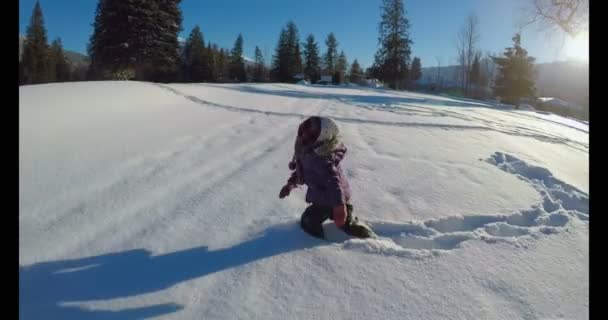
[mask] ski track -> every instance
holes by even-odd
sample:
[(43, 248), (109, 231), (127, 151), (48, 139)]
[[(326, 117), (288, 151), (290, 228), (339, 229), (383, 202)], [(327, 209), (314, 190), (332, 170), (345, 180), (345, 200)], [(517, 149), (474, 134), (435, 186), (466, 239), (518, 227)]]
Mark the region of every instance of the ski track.
[[(358, 123), (404, 127), (435, 128), (449, 130), (470, 130), (493, 131), (513, 136), (528, 137), (543, 142), (564, 145), (583, 152), (588, 152), (588, 143), (573, 140), (562, 136), (558, 136), (526, 127), (505, 123), (501, 121), (492, 121), (483, 118), (466, 116), (461, 113), (433, 108), (427, 112), (423, 113), (419, 110), (412, 112), (398, 105), (413, 106), (420, 109), (420, 106), (398, 101), (392, 104), (381, 104), (374, 107), (352, 102), (335, 94), (325, 95), (310, 92), (305, 98), (313, 98), (317, 99), (323, 97), (327, 99), (334, 100), (344, 105), (376, 111), (385, 111), (407, 115), (421, 115), (435, 117), (449, 117), (470, 122), (480, 122), (485, 125), (468, 125), (441, 123), (386, 121), (346, 117), (330, 114), (334, 120), (347, 123)], [(157, 84), (157, 86), (196, 103), (206, 106), (219, 108), (233, 112), (262, 114), (270, 116), (305, 118), (316, 114), (303, 114), (291, 112), (280, 112), (259, 110), (254, 108), (238, 107), (208, 101), (195, 96), (189, 95), (167, 85)], [(265, 94), (282, 93), (246, 86), (250, 92)], [(462, 107), (463, 102), (438, 100), (440, 105)], [(429, 99), (419, 99), (419, 103), (430, 103)], [(474, 107), (491, 107), (481, 104), (470, 104)], [(297, 97), (301, 92), (292, 94)], [(386, 98), (396, 99), (395, 97), (387, 96)], [(285, 88), (284, 86), (274, 85), (280, 88)], [(329, 103), (326, 108), (333, 106)], [(403, 98), (404, 101), (412, 100)], [(227, 90), (234, 90), (227, 88), (223, 88)]]
[(541, 195), (544, 201), (529, 208), (509, 215), (476, 215), (454, 216), (438, 219), (400, 223), (381, 221), (369, 221), (370, 225), (379, 236), (378, 239), (350, 239), (342, 234), (332, 225), (326, 227), (330, 240), (338, 243), (344, 249), (358, 250), (363, 252), (417, 258), (435, 256), (443, 252), (459, 248), (465, 241), (480, 240), (489, 243), (502, 242), (525, 248), (529, 246), (529, 240), (563, 231), (571, 221), (589, 223), (589, 195), (557, 179), (545, 168), (529, 165), (515, 157), (501, 152), (496, 152), (487, 161), (502, 170), (515, 175), (520, 179), (532, 185)]
[[(406, 103), (399, 103), (399, 105), (382, 105), (377, 107), (373, 107), (351, 103), (343, 99), (338, 99), (342, 102), (350, 106), (361, 107), (375, 111), (382, 111), (394, 113), (401, 115), (414, 116), (437, 117), (445, 117), (463, 120), (469, 122), (475, 122), (485, 124), (482, 126), (444, 125), (444, 129), (466, 129), (488, 131), (494, 131), (508, 135), (526, 137), (535, 139), (539, 141), (556, 144), (561, 144), (583, 152), (588, 152), (589, 147), (587, 143), (574, 140), (561, 136), (549, 134), (548, 133), (517, 125), (501, 120), (483, 118), (465, 115), (459, 112), (444, 110), (438, 110), (437, 108), (427, 107)], [(568, 126), (565, 126), (571, 129), (576, 129), (582, 132), (582, 130)], [(511, 111), (509, 115), (515, 117), (519, 117), (514, 115)], [(537, 119), (532, 116), (527, 119)], [(415, 127), (415, 124), (410, 125)], [(557, 123), (552, 121), (548, 122)]]

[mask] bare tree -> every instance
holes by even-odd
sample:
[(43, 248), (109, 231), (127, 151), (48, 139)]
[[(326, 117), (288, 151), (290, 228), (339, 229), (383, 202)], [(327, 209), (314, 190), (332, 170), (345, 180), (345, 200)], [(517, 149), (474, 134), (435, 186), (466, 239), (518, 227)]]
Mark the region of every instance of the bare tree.
[(466, 19), (462, 29), (458, 32), (456, 45), (458, 53), (458, 62), (460, 66), (460, 71), (462, 88), (466, 97), (468, 94), (470, 83), (470, 71), (476, 51), (476, 46), (479, 39), (479, 21), (477, 17), (473, 12)]
[(526, 5), (522, 10), (524, 11), (522, 23), (522, 27), (532, 24), (536, 24), (542, 28), (548, 31), (560, 30), (568, 34), (572, 37), (576, 36), (580, 32), (588, 29), (589, 23), (589, 0), (526, 0)]

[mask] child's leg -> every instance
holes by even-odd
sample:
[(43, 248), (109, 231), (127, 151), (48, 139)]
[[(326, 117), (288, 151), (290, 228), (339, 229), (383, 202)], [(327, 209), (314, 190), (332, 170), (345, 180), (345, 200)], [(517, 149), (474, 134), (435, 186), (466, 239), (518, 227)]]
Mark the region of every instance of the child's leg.
[(324, 239), (324, 233), (323, 229), (322, 224), (331, 214), (331, 208), (319, 207), (320, 206), (310, 205), (304, 212), (301, 217), (301, 225), (302, 229), (313, 236)]
[(365, 225), (358, 222), (358, 218), (353, 215), (353, 206), (350, 204), (346, 204), (347, 208), (347, 217), (346, 222), (342, 229), (346, 233), (353, 236), (360, 238), (367, 238), (372, 237), (374, 233), (370, 228)]

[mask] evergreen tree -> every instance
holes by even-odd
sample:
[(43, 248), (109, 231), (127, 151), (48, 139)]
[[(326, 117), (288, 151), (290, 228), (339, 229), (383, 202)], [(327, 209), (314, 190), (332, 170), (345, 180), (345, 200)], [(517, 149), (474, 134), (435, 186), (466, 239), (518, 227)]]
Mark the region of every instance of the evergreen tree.
[(71, 69), (69, 64), (65, 56), (60, 37), (59, 39), (54, 40), (51, 46), (50, 51), (50, 64), (49, 62), (50, 67), (49, 69), (51, 73), (50, 76), (54, 81), (64, 82), (70, 80)]
[(212, 44), (211, 47), (212, 57), (213, 55), (212, 72), (213, 76), (212, 81), (216, 82), (220, 82), (221, 72), (222, 74), (221, 69), (220, 63), (221, 63), (220, 51), (217, 45), (218, 44)]
[(154, 36), (152, 37), (153, 41), (149, 44), (143, 45), (146, 50), (151, 51), (148, 65), (144, 75), (146, 80), (167, 82), (172, 81), (176, 78), (179, 61), (179, 44), (178, 35), (182, 28), (182, 13), (179, 7), (181, 0), (155, 0), (158, 4), (157, 10), (154, 13), (153, 24), (150, 25)]
[(185, 80), (192, 82), (200, 82), (208, 80), (207, 75), (209, 73), (208, 68), (208, 63), (206, 55), (203, 35), (198, 25), (196, 25), (191, 32), (186, 42), (184, 50), (184, 56), (183, 69), (185, 72)]
[(288, 42), (290, 49), (290, 64), (293, 75), (297, 74), (302, 73), (302, 57), (300, 47), (300, 42), (299, 33), (295, 23), (290, 23), (292, 24), (288, 24)]
[(88, 66), (89, 65), (80, 63), (81, 64), (76, 64), (71, 67), (70, 80), (71, 81), (86, 81), (87, 79)]
[(336, 70), (336, 65), (338, 57), (337, 49), (338, 43), (332, 31), (327, 37), (325, 43), (327, 47), (327, 50), (324, 56), (325, 72), (333, 75)]
[(92, 73), (98, 76), (106, 78), (135, 78), (139, 80), (166, 81), (175, 76), (177, 66), (179, 62), (179, 49), (178, 34), (181, 29), (182, 17), (178, 6), (181, 0), (100, 0), (97, 7), (93, 33), (90, 38), (88, 51), (91, 58), (91, 65)]
[(346, 72), (348, 68), (348, 62), (345, 54), (342, 50), (337, 60), (336, 67), (336, 71), (339, 75), (339, 84), (345, 82), (346, 74)]
[(343, 83), (343, 78), (342, 73), (338, 72), (340, 71), (335, 71), (333, 75), (332, 76), (332, 84), (337, 85)]
[(118, 13), (124, 6), (125, 2), (117, 0), (99, 0), (96, 9), (93, 34), (91, 35), (88, 46), (88, 53), (91, 58), (90, 73), (90, 78), (117, 78), (112, 76), (125, 69), (129, 69), (129, 65), (133, 63), (131, 56), (132, 49), (129, 46), (127, 34), (129, 29), (126, 16), (119, 17)]
[(291, 81), (292, 77), (289, 71), (288, 66), (288, 58), (287, 33), (286, 29), (282, 28), (277, 45), (273, 56), (272, 69), (273, 78), (277, 81), (284, 82)]
[(255, 59), (255, 64), (253, 72), (253, 81), (258, 82), (263, 82), (265, 78), (265, 72), (264, 59), (261, 51), (258, 46), (256, 46), (254, 55)]
[(512, 38), (514, 43), (512, 47), (506, 48), (503, 57), (493, 57), (494, 62), (498, 65), (498, 72), (493, 89), (495, 96), (501, 97), (505, 102), (518, 105), (521, 97), (534, 97), (535, 88), (533, 79), (534, 67), (533, 65), (535, 58), (529, 57), (526, 50), (521, 47), (521, 38), (519, 33)]
[(209, 41), (206, 49), (205, 53), (207, 72), (205, 75), (207, 81), (215, 82), (217, 78), (216, 69), (218, 68), (216, 67), (217, 61), (217, 55), (214, 50), (212, 45)]
[(223, 48), (221, 48), (218, 55), (217, 70), (217, 74), (216, 72), (218, 82), (225, 82), (228, 75), (227, 71), (228, 67), (228, 58), (226, 52)]
[(373, 78), (382, 79), (382, 76), (380, 66), (376, 63), (374, 63), (374, 64), (366, 69), (365, 73), (366, 77)]
[(420, 58), (416, 57), (414, 57), (413, 61), (412, 59), (412, 64), (410, 72), (410, 80), (415, 82), (415, 81), (419, 80), (422, 76), (422, 69), (421, 62)]
[(235, 80), (241, 82), (243, 82), (247, 80), (244, 61), (243, 56), (243, 38), (241, 34), (239, 34), (233, 48), (231, 52), (230, 75), (231, 80)]
[(353, 83), (357, 84), (361, 82), (362, 78), (362, 70), (356, 58), (352, 63), (349, 74), (349, 79), (351, 83)]
[(375, 69), (379, 74), (381, 80), (388, 82), (391, 88), (399, 89), (401, 82), (407, 78), (411, 51), (410, 46), (412, 42), (409, 36), (409, 22), (405, 15), (403, 0), (382, 0), (382, 14), (381, 21), (379, 25), (379, 43), (380, 47), (376, 53), (375, 58)]
[(44, 24), (43, 13), (39, 1), (37, 1), (34, 7), (26, 33), (26, 38), (23, 46), (22, 65), (22, 72), (21, 77), (24, 84), (34, 84), (48, 82), (51, 78), (49, 67), (49, 52), (47, 40), (47, 32)]
[(303, 45), (304, 49), (303, 51), (304, 59), (304, 72), (305, 78), (309, 80), (312, 83), (316, 83), (320, 79), (321, 69), (320, 65), (319, 48), (317, 43), (315, 42), (314, 35), (309, 34), (306, 41)]
[(300, 50), (300, 46), (298, 30), (295, 24), (291, 20), (281, 32), (277, 46), (273, 58), (273, 65), (272, 70), (275, 79), (282, 82), (292, 82), (295, 75), (302, 72), (302, 64)]

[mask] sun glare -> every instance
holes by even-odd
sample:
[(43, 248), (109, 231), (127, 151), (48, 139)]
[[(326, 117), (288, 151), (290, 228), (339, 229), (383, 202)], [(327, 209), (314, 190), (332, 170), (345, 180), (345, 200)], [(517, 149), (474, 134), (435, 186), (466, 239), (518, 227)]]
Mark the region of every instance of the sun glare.
[(567, 59), (568, 58), (584, 61), (589, 61), (589, 37), (588, 30), (580, 33), (573, 38), (567, 40), (565, 51)]

